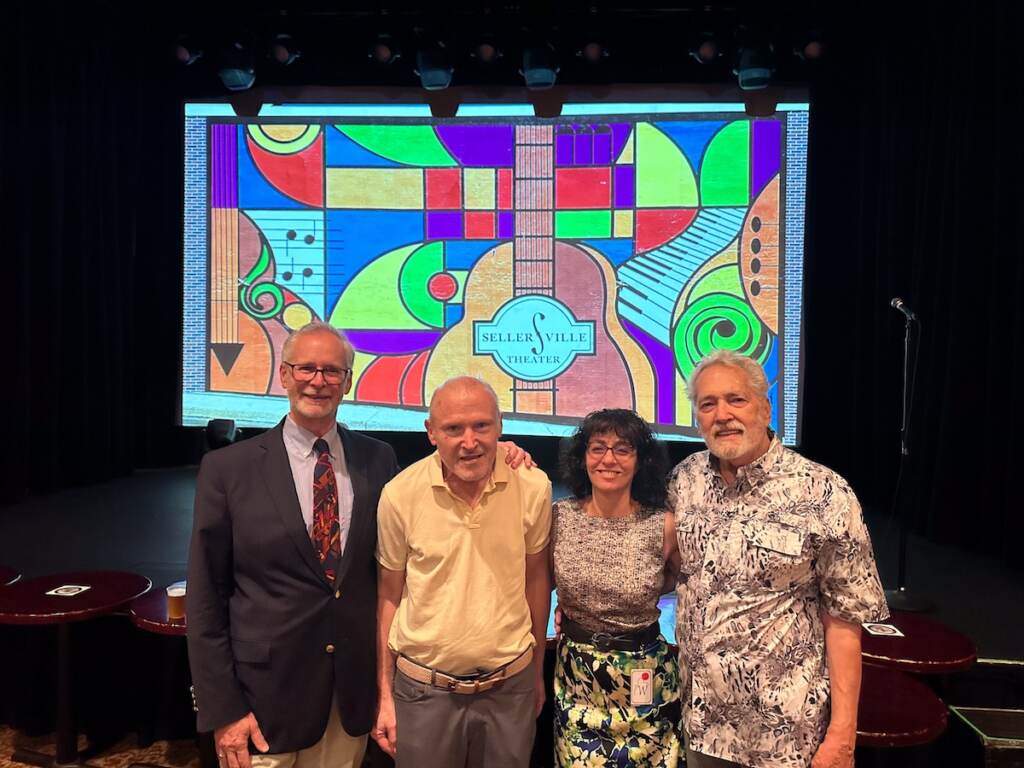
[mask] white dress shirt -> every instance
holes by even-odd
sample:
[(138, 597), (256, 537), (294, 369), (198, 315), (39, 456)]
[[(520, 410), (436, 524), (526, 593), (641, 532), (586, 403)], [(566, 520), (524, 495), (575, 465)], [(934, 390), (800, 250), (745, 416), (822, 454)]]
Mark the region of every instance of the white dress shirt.
[[(295, 487), (307, 533), (311, 535), (313, 520), (313, 476), (318, 457), (313, 448), (318, 436), (295, 423), (290, 414), (286, 417), (283, 427), (283, 438), (290, 464)], [(353, 490), (338, 430), (334, 427), (322, 437), (327, 443), (336, 479), (338, 494), (338, 509), (341, 553), (343, 554), (351, 525)]]

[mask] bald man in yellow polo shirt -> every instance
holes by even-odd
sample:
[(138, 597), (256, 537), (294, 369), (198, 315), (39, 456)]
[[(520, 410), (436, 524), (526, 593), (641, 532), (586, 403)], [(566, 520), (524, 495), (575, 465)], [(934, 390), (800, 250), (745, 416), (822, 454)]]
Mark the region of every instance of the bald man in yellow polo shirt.
[(544, 701), (543, 657), (550, 596), (547, 562), (551, 509), (551, 484), (541, 469), (510, 469), (500, 457), (501, 416), (496, 395), (489, 385), (473, 377), (457, 377), (442, 384), (433, 394), (425, 429), (436, 452), (406, 469), (386, 485), (381, 494), (378, 511), (378, 668), (381, 706), (372, 736), (396, 761), (397, 768), (450, 768), (454, 766), (528, 766), (537, 718)]

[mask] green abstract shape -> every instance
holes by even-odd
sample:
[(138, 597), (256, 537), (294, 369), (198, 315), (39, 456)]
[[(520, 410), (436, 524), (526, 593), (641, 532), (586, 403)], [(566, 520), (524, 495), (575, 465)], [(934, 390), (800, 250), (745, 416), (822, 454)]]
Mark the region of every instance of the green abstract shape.
[(723, 265), (704, 274), (688, 296), (688, 301), (692, 303), (703, 296), (714, 293), (727, 293), (739, 297), (743, 297), (743, 290), (739, 270), (736, 263)]
[(450, 167), (458, 164), (440, 142), (431, 126), (425, 125), (381, 125), (337, 125), (337, 129), (349, 138), (373, 153), (390, 160), (412, 166)]
[(308, 125), (303, 133), (294, 139), (285, 142), (279, 141), (267, 135), (261, 130), (259, 125), (249, 125), (247, 129), (248, 134), (258, 146), (274, 154), (292, 154), (302, 151), (314, 143), (320, 132), (320, 125)]
[(331, 314), (330, 323), (335, 326), (354, 330), (371, 329), (398, 330), (421, 330), (429, 328), (418, 321), (408, 312), (396, 293), (402, 268), (410, 254), (420, 247), (420, 243), (414, 243), (393, 250), (377, 258), (356, 275), (343, 291)]
[(444, 247), (442, 242), (438, 241), (426, 244), (412, 253), (401, 270), (399, 278), (400, 295), (410, 313), (424, 324), (438, 328), (444, 328), (444, 305), (429, 294), (428, 287), (429, 277), (444, 270)]
[(749, 204), (750, 188), (750, 121), (735, 121), (720, 130), (710, 142), (701, 165), (700, 182), (701, 201), (704, 206), (744, 206)]
[(555, 237), (568, 239), (583, 238), (611, 238), (611, 210), (600, 210), (588, 211), (555, 211)]
[[(271, 261), (270, 249), (268, 244), (264, 239), (261, 243), (260, 254), (256, 262), (247, 274), (241, 279), (239, 287), (239, 304), (246, 313), (257, 319), (264, 320), (276, 316), (284, 306), (284, 296), (281, 288), (272, 282), (263, 282), (254, 285), (255, 281), (269, 269)], [(273, 299), (270, 309), (263, 309), (258, 300), (264, 296), (269, 296)]]
[(261, 237), (261, 250), (256, 262), (247, 274), (240, 280), (243, 286), (249, 286), (261, 275), (268, 269), (271, 260), (269, 246), (267, 242)]
[(670, 138), (654, 126), (647, 123), (637, 123), (636, 130), (635, 162), (636, 168), (636, 207), (693, 207), (698, 205), (698, 193), (694, 172), (682, 151)]
[(465, 289), (469, 274), (469, 270), (455, 270), (449, 269), (448, 272), (455, 280), (457, 284), (457, 290), (453, 297), (449, 300), (448, 304), (463, 303), (464, 299)]
[[(274, 317), (280, 312), (284, 305), (284, 297), (281, 288), (274, 283), (264, 282), (251, 287), (243, 285), (239, 287), (239, 300), (244, 311), (255, 319), (264, 320)], [(273, 300), (270, 309), (262, 309), (258, 300), (264, 296), (270, 296)]]
[(766, 360), (771, 347), (771, 333), (762, 323), (751, 306), (740, 298), (730, 293), (710, 293), (690, 303), (677, 321), (673, 336), (673, 350), (677, 365), (684, 378), (688, 379), (698, 362), (705, 356), (718, 349), (727, 349), (750, 357), (762, 364)]

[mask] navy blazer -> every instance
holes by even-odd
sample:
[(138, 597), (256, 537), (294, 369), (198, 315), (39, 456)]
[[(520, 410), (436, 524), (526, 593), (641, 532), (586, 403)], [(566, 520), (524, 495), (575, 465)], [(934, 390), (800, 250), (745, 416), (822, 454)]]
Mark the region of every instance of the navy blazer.
[(315, 744), (324, 733), (332, 697), (336, 693), (342, 725), (350, 735), (362, 735), (372, 727), (377, 703), (376, 662), (376, 512), (381, 489), (399, 470), (390, 445), (338, 426), (353, 490), (352, 523), (334, 584), (328, 583), (305, 527), (282, 434), (283, 422), (263, 434), (205, 455), (198, 474), (187, 580), (188, 649), (200, 732), (213, 730), (253, 712), (272, 753), (292, 752)]

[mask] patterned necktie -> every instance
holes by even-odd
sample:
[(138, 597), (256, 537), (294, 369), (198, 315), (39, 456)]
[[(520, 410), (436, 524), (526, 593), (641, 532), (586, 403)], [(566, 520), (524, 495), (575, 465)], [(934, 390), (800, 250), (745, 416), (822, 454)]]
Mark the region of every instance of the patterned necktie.
[(328, 446), (325, 440), (317, 439), (313, 446), (317, 456), (313, 477), (313, 515), (312, 538), (315, 549), (328, 581), (333, 583), (341, 553), (338, 505), (338, 492), (335, 474), (330, 458)]

